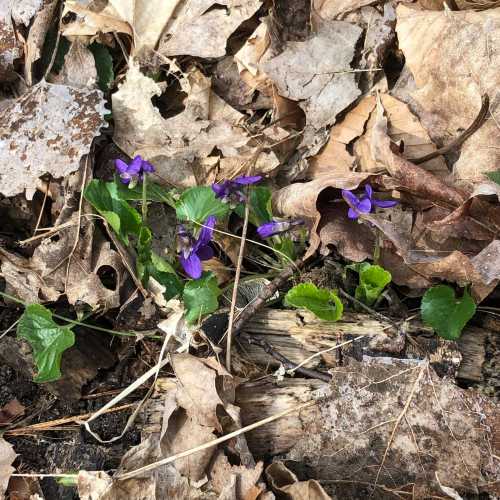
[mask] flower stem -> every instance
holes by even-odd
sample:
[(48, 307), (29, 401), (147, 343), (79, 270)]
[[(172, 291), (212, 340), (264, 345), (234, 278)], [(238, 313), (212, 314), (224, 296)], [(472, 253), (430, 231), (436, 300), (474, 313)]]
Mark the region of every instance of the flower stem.
[(142, 214), (143, 224), (146, 224), (147, 220), (147, 175), (148, 174), (144, 173), (142, 181)]

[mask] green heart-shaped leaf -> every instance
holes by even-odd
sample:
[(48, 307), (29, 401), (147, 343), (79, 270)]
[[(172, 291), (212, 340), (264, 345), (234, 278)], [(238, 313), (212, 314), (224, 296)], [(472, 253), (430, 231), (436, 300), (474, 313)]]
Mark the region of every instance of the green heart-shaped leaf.
[(187, 323), (193, 323), (199, 320), (202, 316), (215, 311), (218, 307), (218, 296), (222, 293), (218, 286), (216, 277), (210, 272), (204, 272), (201, 278), (197, 280), (191, 280), (185, 285), (183, 295), (183, 300), (187, 311), (186, 316)]
[(63, 352), (74, 344), (75, 339), (74, 334), (70, 328), (61, 326), (54, 322), (51, 311), (40, 304), (32, 304), (27, 306), (19, 321), (17, 328), (17, 333), (18, 337), (27, 340), (31, 346), (33, 351), (33, 356), (37, 367), (38, 373), (34, 380), (39, 383), (57, 380), (61, 377), (60, 365)]
[(199, 224), (203, 224), (209, 216), (214, 216), (218, 218), (223, 218), (229, 211), (229, 205), (218, 200), (210, 186), (201, 186), (188, 189), (183, 192), (176, 205), (176, 211), (178, 219), (184, 221), (191, 221)]
[(474, 316), (476, 309), (476, 305), (466, 289), (461, 298), (456, 298), (454, 289), (444, 284), (430, 288), (424, 295), (421, 304), (421, 314), (423, 322), (434, 329), (439, 336), (448, 340), (455, 340), (459, 338), (463, 329), (469, 320)]
[(313, 283), (303, 283), (293, 287), (285, 297), (285, 304), (299, 308), (304, 308), (315, 314), (318, 318), (329, 321), (336, 321), (341, 318), (343, 311), (343, 304), (337, 296), (332, 290), (324, 289), (316, 287)]

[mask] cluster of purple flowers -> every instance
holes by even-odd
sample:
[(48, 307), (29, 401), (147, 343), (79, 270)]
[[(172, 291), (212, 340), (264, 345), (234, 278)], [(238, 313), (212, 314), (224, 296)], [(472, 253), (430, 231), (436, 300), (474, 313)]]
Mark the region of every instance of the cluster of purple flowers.
[[(214, 256), (214, 249), (210, 246), (216, 221), (216, 216), (209, 216), (202, 226), (197, 237), (182, 224), (178, 229), (178, 247), (179, 261), (186, 274), (195, 280), (202, 276), (202, 261), (208, 260)], [(347, 215), (349, 219), (357, 219), (362, 214), (371, 213), (375, 207), (386, 208), (395, 206), (398, 202), (391, 200), (384, 201), (373, 198), (373, 190), (370, 184), (366, 184), (364, 194), (359, 197), (349, 190), (342, 190), (342, 196), (349, 207)], [(241, 176), (234, 179), (212, 184), (212, 189), (216, 197), (225, 203), (237, 204), (245, 201), (244, 186), (255, 184), (261, 180), (262, 176)], [(134, 186), (138, 181), (142, 181), (145, 175), (155, 171), (153, 165), (139, 156), (137, 156), (128, 164), (118, 159), (114, 161), (122, 183)], [(256, 231), (261, 238), (268, 238), (288, 231), (294, 227), (305, 223), (301, 220), (272, 220), (259, 226)]]

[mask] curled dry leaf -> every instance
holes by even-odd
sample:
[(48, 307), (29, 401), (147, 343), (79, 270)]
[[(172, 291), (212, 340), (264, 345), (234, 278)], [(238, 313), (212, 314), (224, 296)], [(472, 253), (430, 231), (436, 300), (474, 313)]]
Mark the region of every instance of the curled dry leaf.
[(34, 19), (29, 31), (25, 46), (25, 50), (24, 73), (27, 85), (31, 86), (33, 82), (33, 64), (41, 57), (43, 45), (48, 31), (53, 20), (55, 12), (58, 4), (58, 0), (43, 0), (40, 4), (40, 9)]
[(303, 183), (294, 183), (274, 193), (272, 199), (273, 207), (276, 213), (288, 217), (304, 219), (311, 228), (309, 240), (310, 245), (306, 253), (305, 258), (311, 256), (318, 248), (321, 242), (320, 237), (317, 232), (322, 216), (320, 209), (317, 206), (318, 198), (323, 191), (329, 188), (353, 190), (357, 188), (361, 182), (368, 178), (371, 174), (350, 172), (342, 176), (337, 174), (327, 175), (323, 175), (312, 181)]
[[(147, 464), (191, 449), (216, 438), (215, 433), (227, 433), (241, 426), (238, 408), (231, 404), (235, 396), (235, 381), (214, 358), (202, 359), (186, 354), (172, 355), (172, 365), (176, 378), (161, 378), (157, 380), (154, 393), (148, 404), (144, 417), (143, 436), (148, 436), (141, 444), (133, 448), (123, 457), (118, 474), (136, 469)], [(256, 465), (247, 447), (245, 437), (241, 435), (226, 444), (231, 450), (231, 458), (238, 457), (240, 465), (232, 465), (222, 448), (213, 447), (195, 453), (132, 479), (114, 480), (104, 496), (96, 496), (95, 500), (118, 500), (122, 491), (137, 491), (141, 484), (147, 489), (149, 496), (139, 496), (147, 500), (198, 498), (202, 500), (213, 500), (217, 498), (229, 498), (239, 500), (254, 500), (265, 488), (258, 483), (262, 470), (262, 463)], [(234, 495), (227, 497), (221, 495), (229, 491)]]
[[(281, 54), (262, 64), (263, 69), (276, 86), (280, 95), (299, 102), (306, 115), (307, 124), (317, 129), (335, 122), (337, 114), (352, 103), (360, 93), (355, 81), (355, 74), (351, 66), (357, 41), (362, 31), (358, 26), (339, 21), (320, 23), (317, 33), (304, 42), (289, 42)], [(330, 50), (333, 45), (337, 50)]]
[(223, 57), (226, 53), (226, 47), (229, 36), (247, 19), (253, 16), (262, 4), (261, 0), (191, 0), (179, 2), (175, 15), (168, 24), (159, 43), (158, 52), (167, 56), (188, 55), (205, 58)]
[(500, 8), (480, 12), (418, 11), (401, 4), (397, 9), (397, 31), (400, 48), (404, 54), (407, 65), (414, 77), (414, 88), (408, 87), (405, 92), (421, 121), (433, 140), (441, 145), (450, 142), (475, 119), (481, 106), (481, 96), (486, 93), (491, 97), (490, 115), (484, 124), (462, 145), (460, 157), (453, 168), (458, 180), (468, 183), (482, 182), (485, 172), (497, 170), (500, 163), (500, 150), (490, 145), (497, 143), (499, 131), (498, 99), (494, 99), (500, 83), (500, 77), (497, 68), (500, 63)]
[(56, 178), (63, 177), (78, 169), (81, 157), (89, 151), (91, 142), (105, 123), (103, 117), (106, 112), (102, 92), (94, 89), (80, 89), (62, 85), (55, 85), (42, 81), (17, 99), (11, 101), (0, 116), (0, 161), (4, 166), (0, 174), (0, 193), (6, 196), (12, 196), (22, 192), (27, 188), (31, 190), (40, 176), (47, 173)]
[[(279, 166), (279, 161), (274, 152), (262, 152), (240, 125), (243, 119), (243, 115), (228, 105), (211, 91), (210, 79), (205, 77), (197, 70), (191, 71), (181, 82), (184, 91), (188, 95), (184, 102), (185, 110), (171, 118), (165, 119), (151, 101), (151, 97), (162, 94), (161, 88), (150, 78), (145, 76), (135, 64), (131, 63), (127, 75), (126, 81), (113, 96), (113, 111), (115, 118), (114, 141), (130, 156), (140, 154), (154, 163), (157, 170), (159, 181), (179, 186), (186, 187), (204, 183), (214, 179), (213, 165), (219, 161), (217, 157), (209, 156), (216, 147), (224, 156), (219, 165), (226, 176), (229, 170), (237, 174), (250, 159), (254, 159), (256, 172), (267, 173)], [(287, 134), (277, 127), (273, 127), (259, 140), (273, 143)]]
[[(77, 305), (81, 303), (88, 304), (93, 310), (98, 309), (105, 310), (121, 306), (120, 293), (128, 276), (120, 256), (95, 229), (93, 221), (85, 217), (79, 217), (77, 209), (83, 175), (83, 166), (81, 171), (69, 176), (64, 185), (64, 202), (55, 226), (63, 226), (56, 233), (42, 240), (35, 250), (31, 258), (24, 258), (0, 249), (2, 258), (1, 269), (7, 284), (7, 293), (11, 293), (27, 303), (37, 303), (56, 300), (65, 293), (70, 304)], [(112, 282), (105, 285), (100, 276), (104, 270), (113, 271)]]
[(14, 451), (12, 445), (10, 444), (1, 437), (0, 438), (0, 498), (3, 498), (7, 488), (11, 474), (16, 470), (11, 465), (14, 461), (17, 455)]
[(278, 494), (284, 495), (287, 500), (333, 500), (331, 496), (326, 493), (318, 481), (313, 479), (305, 481), (299, 481), (296, 475), (292, 472), (280, 461), (276, 461), (266, 468), (266, 476), (273, 490)]

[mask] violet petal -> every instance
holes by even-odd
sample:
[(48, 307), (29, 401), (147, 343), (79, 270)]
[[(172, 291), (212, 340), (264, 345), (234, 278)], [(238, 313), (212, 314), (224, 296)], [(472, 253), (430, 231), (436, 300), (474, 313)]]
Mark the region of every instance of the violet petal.
[(349, 208), (348, 211), (348, 218), (351, 219), (356, 219), (360, 216), (359, 215), (353, 208)]
[(254, 184), (258, 182), (262, 179), (262, 176), (241, 176), (234, 179), (234, 183), (241, 185), (247, 185)]
[(348, 190), (342, 190), (342, 196), (347, 203), (352, 206), (356, 207), (360, 202), (358, 198), (355, 194)]
[(204, 261), (210, 259), (214, 256), (214, 252), (211, 246), (207, 245), (206, 245), (199, 247), (196, 253), (200, 260)]
[(368, 198), (371, 199), (373, 195), (373, 190), (370, 184), (366, 184), (365, 187), (365, 191)]
[(205, 221), (203, 227), (201, 228), (199, 236), (197, 242), (197, 248), (208, 244), (212, 239), (213, 233), (213, 229), (216, 223), (216, 216), (209, 216)]
[(381, 208), (389, 208), (394, 206), (398, 204), (398, 202), (394, 200), (374, 200), (376, 199), (372, 200), (374, 205)]
[(356, 207), (356, 211), (363, 213), (370, 213), (372, 209), (372, 203), (370, 199), (364, 197), (358, 204)]
[(196, 253), (192, 252), (186, 259), (181, 255), (179, 256), (179, 260), (186, 274), (192, 278), (197, 279), (201, 277), (202, 273), (202, 265), (200, 259)]

